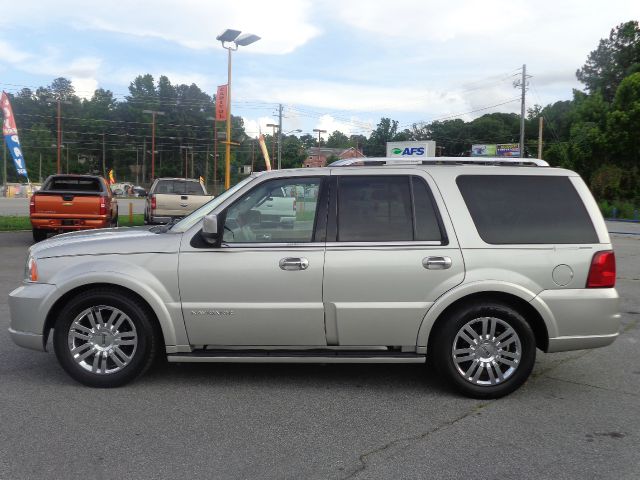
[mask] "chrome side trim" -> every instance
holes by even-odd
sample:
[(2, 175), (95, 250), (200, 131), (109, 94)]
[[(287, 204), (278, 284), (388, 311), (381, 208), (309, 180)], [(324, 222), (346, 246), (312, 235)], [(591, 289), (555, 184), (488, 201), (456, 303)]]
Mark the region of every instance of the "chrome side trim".
[(173, 363), (177, 362), (194, 363), (204, 362), (209, 363), (415, 363), (425, 363), (426, 356), (404, 357), (341, 357), (335, 356), (331, 357), (321, 356), (316, 357), (276, 356), (259, 356), (259, 355), (247, 357), (221, 356), (209, 356), (167, 355), (167, 361)]

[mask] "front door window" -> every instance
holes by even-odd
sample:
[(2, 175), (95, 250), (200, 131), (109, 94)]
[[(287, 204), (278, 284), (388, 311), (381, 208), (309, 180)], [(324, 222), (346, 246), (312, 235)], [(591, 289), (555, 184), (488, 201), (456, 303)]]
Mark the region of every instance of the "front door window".
[(320, 182), (320, 178), (290, 178), (264, 182), (250, 191), (227, 209), (224, 225), (223, 242), (227, 244), (250, 243), (312, 243)]

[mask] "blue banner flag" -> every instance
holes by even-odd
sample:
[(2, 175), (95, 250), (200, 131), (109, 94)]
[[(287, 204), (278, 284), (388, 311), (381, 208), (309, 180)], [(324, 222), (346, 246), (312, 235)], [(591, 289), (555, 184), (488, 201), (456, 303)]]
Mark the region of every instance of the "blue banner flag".
[(14, 117), (7, 93), (3, 92), (0, 101), (0, 105), (2, 109), (4, 119), (3, 122), (3, 132), (5, 143), (11, 154), (18, 175), (28, 178), (25, 160), (21, 148)]

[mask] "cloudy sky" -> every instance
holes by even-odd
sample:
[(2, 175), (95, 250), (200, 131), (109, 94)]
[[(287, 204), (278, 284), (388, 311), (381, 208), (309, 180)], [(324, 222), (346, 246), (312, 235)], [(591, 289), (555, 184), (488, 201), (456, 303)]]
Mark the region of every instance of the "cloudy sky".
[(137, 74), (167, 75), (173, 83), (195, 83), (211, 94), (219, 84), (226, 83), (226, 54), (214, 37), (227, 27), (261, 35), (262, 40), (234, 54), (233, 113), (243, 115), (250, 134), (274, 120), (278, 102), (285, 105), (284, 130), (316, 128), (368, 134), (382, 116), (388, 116), (407, 126), (415, 122), (459, 116), (465, 120), (492, 111), (519, 112), (518, 93), (512, 84), (524, 62), (531, 76), (527, 104), (544, 104), (571, 97), (571, 88), (581, 88), (574, 73), (609, 30), (621, 22), (640, 18), (640, 1), (624, 0), (593, 1), (575, 0), (395, 0), (391, 2), (372, 0), (240, 0), (223, 2), (219, 0), (130, 0), (126, 3), (89, 0), (28, 1), (0, 1), (4, 15), (0, 17), (0, 88), (9, 91), (49, 84), (57, 75), (71, 78), (79, 96), (90, 96), (98, 86), (112, 90), (119, 99), (125, 97), (129, 83)]

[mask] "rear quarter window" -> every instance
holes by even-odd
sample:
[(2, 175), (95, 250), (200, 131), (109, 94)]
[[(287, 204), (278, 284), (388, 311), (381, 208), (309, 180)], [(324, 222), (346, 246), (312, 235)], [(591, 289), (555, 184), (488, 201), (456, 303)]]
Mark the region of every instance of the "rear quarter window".
[(594, 227), (582, 200), (568, 177), (515, 175), (461, 175), (456, 181), (479, 234), (483, 241), (490, 244), (587, 244), (600, 242)]

